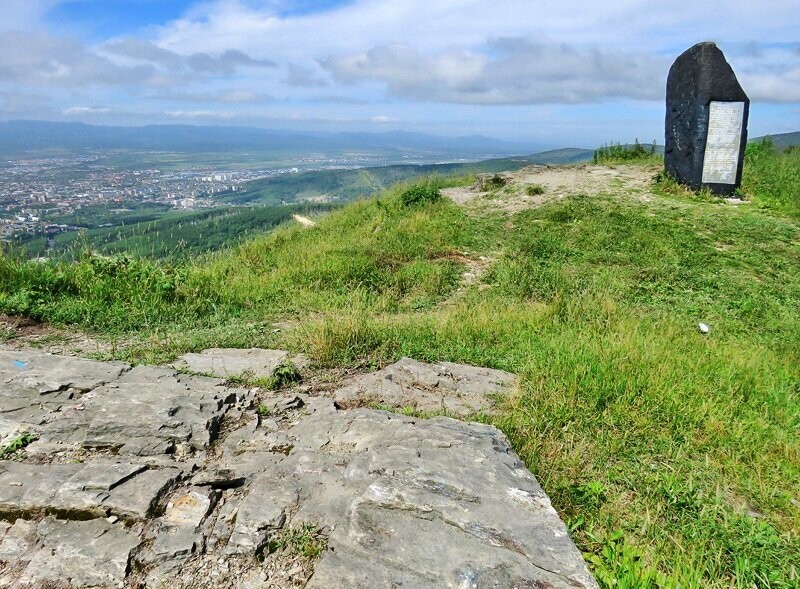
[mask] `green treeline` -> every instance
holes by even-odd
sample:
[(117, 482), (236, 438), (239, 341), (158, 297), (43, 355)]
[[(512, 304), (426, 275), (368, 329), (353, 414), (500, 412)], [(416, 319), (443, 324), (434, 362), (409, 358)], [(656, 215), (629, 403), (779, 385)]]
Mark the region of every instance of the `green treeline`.
[(46, 256), (63, 259), (75, 259), (88, 249), (104, 255), (124, 253), (137, 257), (156, 259), (178, 259), (235, 245), (251, 236), (269, 231), (291, 220), (294, 214), (318, 216), (334, 209), (336, 204), (307, 205), (244, 207), (230, 207), (193, 212), (180, 212), (170, 213), (155, 220), (106, 228), (96, 228), (75, 232), (62, 233), (55, 235), (49, 251), (46, 236), (40, 236), (18, 243), (16, 247), (24, 257), (33, 258)]

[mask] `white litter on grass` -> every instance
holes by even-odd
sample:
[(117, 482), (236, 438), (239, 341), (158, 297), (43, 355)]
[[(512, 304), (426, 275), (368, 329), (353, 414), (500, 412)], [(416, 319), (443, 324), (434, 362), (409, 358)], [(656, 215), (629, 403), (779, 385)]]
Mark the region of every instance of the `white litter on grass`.
[(699, 322), (699, 328), (701, 332), (701, 333), (705, 334), (709, 333), (710, 329), (710, 327), (706, 324), (701, 322), (700, 324)]

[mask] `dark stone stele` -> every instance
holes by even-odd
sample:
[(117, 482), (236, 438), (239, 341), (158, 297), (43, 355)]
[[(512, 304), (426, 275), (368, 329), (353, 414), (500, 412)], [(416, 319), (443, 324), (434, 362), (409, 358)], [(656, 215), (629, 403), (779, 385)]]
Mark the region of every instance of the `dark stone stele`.
[[(718, 195), (731, 195), (741, 182), (744, 153), (747, 140), (747, 126), (750, 101), (720, 49), (714, 43), (704, 42), (695, 45), (679, 56), (670, 69), (667, 82), (665, 136), (665, 171), (680, 183), (695, 189), (707, 188)], [(710, 105), (712, 101), (744, 103), (744, 114), (738, 165), (735, 184), (706, 184), (702, 182), (704, 160), (709, 124)]]

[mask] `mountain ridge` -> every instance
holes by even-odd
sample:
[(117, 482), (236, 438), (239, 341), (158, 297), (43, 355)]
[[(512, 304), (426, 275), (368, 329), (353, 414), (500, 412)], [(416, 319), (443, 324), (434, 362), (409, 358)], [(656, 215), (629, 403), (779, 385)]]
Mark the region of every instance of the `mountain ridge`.
[(544, 146), (523, 142), (512, 142), (479, 135), (448, 137), (405, 131), (389, 131), (377, 133), (349, 132), (334, 133), (320, 132), (299, 132), (277, 129), (231, 126), (201, 126), (181, 124), (132, 126), (91, 125), (78, 122), (59, 122), (24, 120), (0, 121), (0, 153), (17, 153), (41, 149), (62, 149), (79, 152), (100, 149), (134, 149), (195, 152), (250, 150), (302, 151), (385, 149), (400, 152), (415, 150), (440, 151), (456, 155), (495, 152), (504, 155), (529, 153), (541, 150)]

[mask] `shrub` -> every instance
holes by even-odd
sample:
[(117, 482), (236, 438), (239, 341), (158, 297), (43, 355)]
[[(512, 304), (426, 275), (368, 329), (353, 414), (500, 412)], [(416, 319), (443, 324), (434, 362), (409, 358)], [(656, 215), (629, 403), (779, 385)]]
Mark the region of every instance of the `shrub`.
[(528, 196), (535, 196), (544, 194), (545, 189), (542, 185), (538, 184), (533, 184), (526, 187), (525, 191)]
[(441, 193), (435, 186), (419, 184), (411, 187), (402, 193), (401, 198), (402, 204), (407, 207), (427, 204), (436, 202), (441, 199)]

